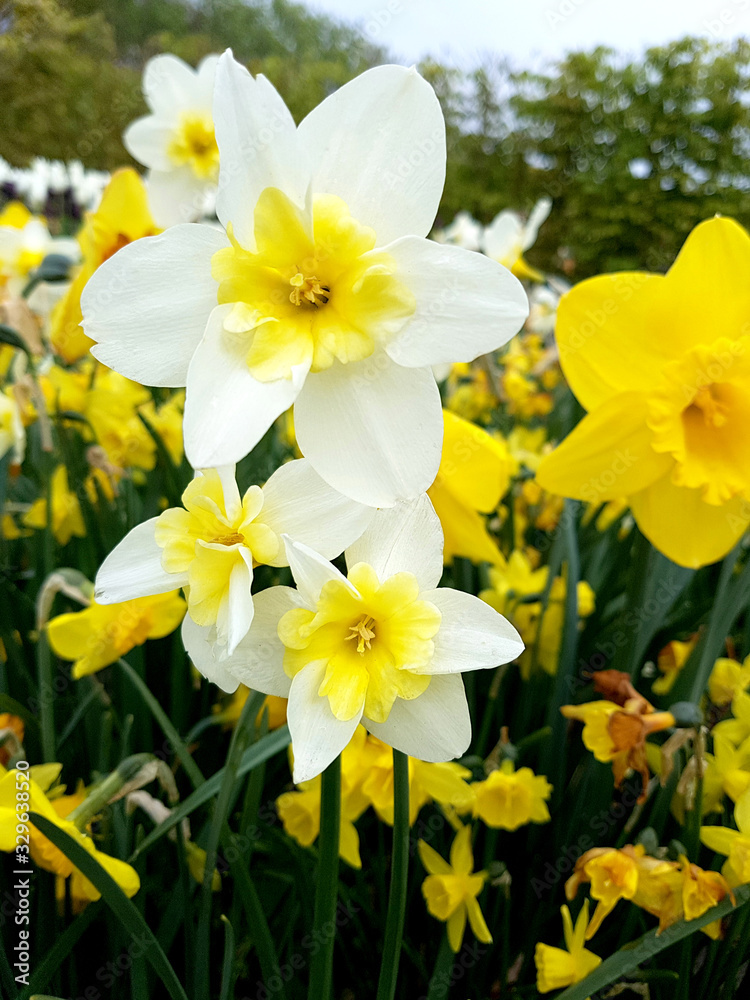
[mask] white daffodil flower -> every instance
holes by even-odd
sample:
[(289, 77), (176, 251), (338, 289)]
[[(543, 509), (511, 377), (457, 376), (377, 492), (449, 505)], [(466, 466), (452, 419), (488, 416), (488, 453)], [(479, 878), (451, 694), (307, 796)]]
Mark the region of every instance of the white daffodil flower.
[(454, 244), (468, 250), (477, 251), (481, 248), (484, 228), (468, 211), (459, 211), (452, 222), (436, 238), (441, 242)]
[(109, 604), (172, 591), (183, 586), (187, 589), (188, 618), (211, 634), (218, 660), (232, 654), (252, 623), (254, 610), (251, 588), (254, 565), (288, 566), (282, 535), (300, 539), (332, 558), (363, 533), (375, 511), (340, 495), (327, 485), (304, 459), (290, 462), (275, 471), (263, 488), (252, 485), (241, 498), (236, 482), (234, 465), (200, 472), (182, 494), (183, 507), (169, 509), (133, 529), (106, 558), (95, 579), (95, 596), (98, 603)]
[[(298, 588), (273, 587), (255, 595), (256, 615), (246, 637), (220, 666), (233, 679), (262, 692), (289, 698), (287, 717), (294, 751), (294, 782), (299, 783), (319, 774), (348, 743), (360, 721), (376, 737), (407, 754), (431, 762), (451, 760), (465, 752), (471, 740), (471, 724), (460, 672), (493, 667), (517, 658), (525, 647), (513, 625), (475, 596), (447, 588), (436, 589), (443, 570), (443, 538), (439, 520), (428, 498), (424, 496), (377, 512), (367, 530), (346, 552), (348, 578), (306, 545), (285, 538), (288, 559)], [(205, 629), (193, 628), (183, 638), (197, 668), (217, 673)]]
[(522, 256), (535, 242), (540, 228), (549, 216), (553, 201), (546, 196), (537, 202), (526, 221), (514, 211), (508, 210), (501, 211), (484, 231), (482, 245), (485, 254), (509, 268), (521, 277), (526, 277), (536, 280), (543, 280), (543, 276), (537, 271), (527, 265)]
[(386, 65), (368, 71), (327, 98), (297, 128), (281, 97), (264, 77), (254, 78), (226, 52), (216, 70), (214, 117), (220, 161), (217, 213), (227, 235), (206, 226), (184, 225), (126, 247), (99, 268), (87, 285), (82, 298), (84, 331), (97, 342), (92, 351), (103, 363), (145, 385), (186, 386), (185, 449), (194, 468), (235, 463), (254, 447), (274, 420), (292, 404), (299, 448), (324, 480), (353, 499), (382, 507), (423, 492), (436, 476), (441, 454), (442, 420), (440, 398), (430, 365), (469, 360), (503, 345), (521, 327), (529, 308), (518, 280), (495, 262), (455, 246), (442, 246), (427, 240), (443, 187), (445, 171), (445, 124), (435, 92), (414, 69)]
[(219, 169), (219, 153), (214, 132), (212, 109), (214, 81), (218, 55), (206, 56), (195, 71), (175, 55), (163, 54), (151, 58), (145, 66), (142, 85), (145, 99), (151, 113), (131, 123), (123, 133), (123, 143), (132, 156), (150, 170), (146, 181), (152, 215), (160, 227), (189, 222), (203, 216), (209, 192), (216, 187)]

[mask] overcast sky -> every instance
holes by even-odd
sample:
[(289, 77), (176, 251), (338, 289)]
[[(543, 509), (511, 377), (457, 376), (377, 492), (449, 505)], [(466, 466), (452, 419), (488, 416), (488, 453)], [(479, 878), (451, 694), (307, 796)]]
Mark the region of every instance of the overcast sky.
[(401, 62), (411, 63), (428, 54), (453, 65), (469, 68), (489, 54), (509, 55), (515, 65), (525, 68), (574, 48), (590, 49), (597, 44), (605, 44), (635, 55), (650, 45), (657, 45), (689, 34), (728, 40), (750, 33), (750, 0), (572, 0), (307, 0), (307, 6), (358, 24), (372, 41), (385, 45)]

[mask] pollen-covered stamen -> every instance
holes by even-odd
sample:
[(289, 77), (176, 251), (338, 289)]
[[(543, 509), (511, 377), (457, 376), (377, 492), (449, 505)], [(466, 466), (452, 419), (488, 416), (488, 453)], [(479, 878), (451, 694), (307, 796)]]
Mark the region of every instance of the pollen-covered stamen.
[(345, 637), (345, 642), (357, 638), (357, 653), (364, 654), (365, 650), (370, 650), (372, 641), (375, 637), (375, 632), (373, 627), (375, 623), (371, 616), (365, 615), (361, 619), (356, 625), (350, 626), (349, 630), (351, 634)]
[(292, 290), (289, 296), (290, 301), (297, 306), (308, 305), (316, 308), (329, 302), (330, 288), (320, 283), (319, 279), (315, 275), (307, 277), (298, 269), (289, 280)]
[(705, 425), (709, 427), (719, 428), (724, 426), (728, 420), (727, 407), (717, 396), (714, 386), (701, 386), (692, 401), (691, 406), (696, 407), (702, 411)]
[(211, 540), (214, 543), (229, 546), (236, 544), (244, 544), (245, 540), (243, 535), (237, 532), (216, 537)]

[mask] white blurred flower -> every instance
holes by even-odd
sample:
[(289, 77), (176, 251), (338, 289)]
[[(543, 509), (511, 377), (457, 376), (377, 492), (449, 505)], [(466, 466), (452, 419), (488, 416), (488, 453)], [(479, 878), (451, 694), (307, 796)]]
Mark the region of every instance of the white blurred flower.
[(460, 211), (455, 217), (452, 223), (439, 234), (438, 242), (451, 243), (472, 251), (480, 251), (483, 233), (483, 226), (466, 211)]
[(548, 279), (547, 285), (535, 285), (529, 292), (530, 311), (526, 326), (529, 331), (544, 337), (551, 336), (555, 328), (558, 305), (563, 294), (571, 287), (561, 279)]
[(482, 255), (426, 240), (442, 193), (445, 171), (445, 125), (433, 88), (415, 71), (388, 65), (368, 71), (330, 96), (297, 127), (281, 98), (265, 77), (254, 78), (227, 53), (220, 59), (216, 74), (214, 119), (221, 156), (217, 211), (227, 236), (207, 226), (183, 225), (124, 248), (95, 272), (82, 297), (84, 330), (96, 343), (91, 352), (103, 363), (146, 385), (187, 386), (184, 441), (192, 466), (202, 468), (237, 462), (256, 445), (275, 419), (294, 403), (295, 429), (300, 449), (323, 479), (344, 494), (374, 506), (386, 506), (426, 490), (436, 475), (441, 455), (442, 419), (440, 397), (430, 366), (455, 361), (467, 362), (504, 344), (519, 330), (529, 310), (523, 287), (507, 270)]
[(218, 55), (206, 56), (195, 71), (175, 55), (163, 54), (152, 58), (146, 65), (143, 77), (144, 96), (151, 113), (131, 123), (123, 135), (124, 144), (133, 157), (149, 169), (147, 184), (152, 214), (158, 225), (164, 227), (202, 217), (210, 205), (205, 199), (216, 186), (219, 168), (219, 152), (216, 141), (212, 113), (214, 81)]
[(528, 266), (523, 258), (523, 254), (535, 243), (539, 229), (549, 215), (552, 207), (552, 200), (546, 196), (537, 202), (526, 221), (517, 213), (510, 210), (501, 211), (484, 231), (482, 243), (485, 254), (503, 264), (519, 276), (538, 281), (544, 280), (541, 274)]

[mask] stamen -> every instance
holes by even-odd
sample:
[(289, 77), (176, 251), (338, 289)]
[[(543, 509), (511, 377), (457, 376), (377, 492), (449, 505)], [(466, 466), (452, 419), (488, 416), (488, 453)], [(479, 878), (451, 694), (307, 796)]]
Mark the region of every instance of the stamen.
[(723, 427), (727, 421), (727, 407), (716, 397), (712, 391), (712, 387), (703, 386), (699, 388), (697, 393), (693, 400), (691, 405), (696, 407), (702, 410), (706, 426), (717, 428)]
[(216, 537), (211, 540), (214, 543), (230, 546), (236, 544), (244, 544), (244, 537), (239, 533), (234, 533)]
[(375, 632), (372, 627), (375, 623), (373, 617), (364, 615), (358, 624), (350, 627), (349, 630), (352, 634), (345, 637), (345, 642), (357, 638), (357, 653), (364, 654), (365, 650), (371, 650), (371, 642), (375, 637)]
[(292, 303), (297, 306), (308, 304), (316, 308), (328, 302), (330, 294), (330, 287), (322, 285), (316, 276), (306, 277), (299, 269), (289, 280), (292, 289), (289, 298)]

